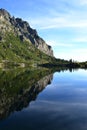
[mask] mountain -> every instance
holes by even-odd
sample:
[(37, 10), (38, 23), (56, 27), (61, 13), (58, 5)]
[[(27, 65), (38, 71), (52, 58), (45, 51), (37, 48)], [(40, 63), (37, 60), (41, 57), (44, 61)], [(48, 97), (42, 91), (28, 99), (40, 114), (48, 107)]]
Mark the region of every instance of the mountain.
[(47, 45), (47, 43), (40, 37), (35, 29), (32, 29), (28, 23), (29, 22), (24, 21), (20, 18), (16, 18), (11, 16), (9, 12), (8, 12), (4, 9), (0, 9), (0, 61), (7, 61), (20, 62), (31, 61), (32, 63), (32, 60), (40, 62), (46, 62), (50, 60), (54, 59), (53, 52), (51, 46)]

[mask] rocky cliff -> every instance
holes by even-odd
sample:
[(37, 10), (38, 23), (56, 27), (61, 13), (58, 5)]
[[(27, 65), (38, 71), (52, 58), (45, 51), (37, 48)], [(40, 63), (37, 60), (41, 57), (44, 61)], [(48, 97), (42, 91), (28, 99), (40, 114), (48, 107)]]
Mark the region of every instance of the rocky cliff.
[(11, 16), (6, 10), (2, 9), (0, 9), (0, 34), (3, 34), (1, 35), (0, 36), (0, 41), (2, 40), (3, 42), (3, 39), (4, 35), (2, 35), (6, 32), (10, 32), (13, 33), (20, 38), (21, 41), (28, 41), (30, 42), (37, 48), (41, 51), (48, 55), (53, 57), (53, 52), (51, 46), (47, 45), (45, 41), (40, 37), (39, 37), (37, 32), (34, 28), (33, 30), (28, 23), (29, 22), (23, 21), (23, 20), (19, 18), (11, 17)]

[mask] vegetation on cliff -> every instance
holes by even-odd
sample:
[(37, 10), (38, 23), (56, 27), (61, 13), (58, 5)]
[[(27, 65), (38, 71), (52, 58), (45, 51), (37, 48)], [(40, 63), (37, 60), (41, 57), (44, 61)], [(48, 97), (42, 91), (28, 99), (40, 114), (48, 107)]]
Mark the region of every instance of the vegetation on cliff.
[(6, 62), (15, 63), (26, 63), (30, 64), (34, 63), (38, 64), (36, 63), (40, 64), (44, 63), (49, 62), (53, 59), (54, 59), (54, 58), (47, 55), (35, 47), (29, 42), (25, 41), (24, 42), (20, 40), (20, 38), (16, 36), (12, 33), (8, 33), (8, 31), (5, 35), (4, 41), (1, 41), (0, 44), (0, 59), (1, 63), (2, 61), (6, 63)]
[(11, 17), (11, 15), (5, 10), (4, 9), (0, 9), (0, 63), (1, 63), (0, 65), (7, 65), (5, 64), (14, 65), (19, 65), (23, 64), (30, 65), (34, 65), (46, 63), (54, 61), (56, 59), (53, 56), (53, 52), (51, 46), (47, 45), (45, 41), (38, 35), (36, 30), (31, 28), (29, 24), (25, 21), (19, 18)]
[(78, 62), (72, 62), (72, 60), (68, 61), (66, 61), (62, 59), (56, 59), (53, 55), (53, 51), (51, 47), (52, 46), (47, 45), (47, 43), (40, 37), (35, 29), (32, 29), (28, 23), (19, 18), (11, 17), (11, 16), (6, 10), (2, 9), (0, 9), (0, 67), (5, 66), (15, 65), (15, 66), (19, 65), (23, 66), (23, 67), (28, 65), (29, 66), (35, 66), (40, 65), (46, 67), (60, 67), (58, 66), (64, 67), (77, 68), (81, 67), (82, 68), (86, 68), (87, 66), (87, 62), (80, 63)]

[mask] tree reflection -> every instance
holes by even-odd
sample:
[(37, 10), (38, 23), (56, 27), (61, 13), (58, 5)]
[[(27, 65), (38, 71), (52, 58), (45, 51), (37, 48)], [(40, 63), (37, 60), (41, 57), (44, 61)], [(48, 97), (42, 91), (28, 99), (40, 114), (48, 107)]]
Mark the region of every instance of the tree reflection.
[(15, 111), (19, 111), (23, 109), (25, 107), (27, 107), (32, 100), (35, 100), (39, 92), (40, 93), (47, 85), (47, 84), (51, 83), (51, 82), (53, 75), (52, 75), (50, 70), (46, 69), (31, 70), (27, 69), (22, 70), (18, 69), (17, 70), (1, 71), (0, 72), (0, 119), (3, 119), (9, 116), (10, 114), (11, 113)]

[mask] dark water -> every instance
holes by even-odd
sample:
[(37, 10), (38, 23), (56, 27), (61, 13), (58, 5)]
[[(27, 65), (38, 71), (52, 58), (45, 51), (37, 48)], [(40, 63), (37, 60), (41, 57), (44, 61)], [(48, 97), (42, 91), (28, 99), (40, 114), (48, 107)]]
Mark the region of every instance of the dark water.
[(12, 71), (0, 71), (0, 123), (0, 130), (87, 130), (87, 70), (84, 70), (80, 69), (71, 72), (67, 70), (68, 71), (58, 71), (54, 72), (50, 70), (26, 70), (18, 71), (20, 70)]

